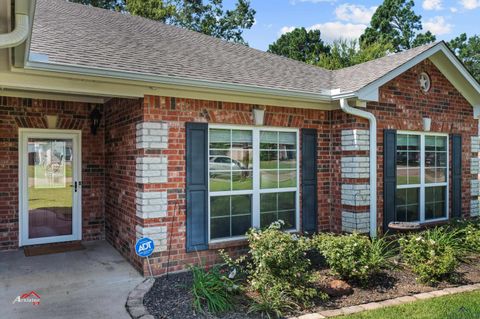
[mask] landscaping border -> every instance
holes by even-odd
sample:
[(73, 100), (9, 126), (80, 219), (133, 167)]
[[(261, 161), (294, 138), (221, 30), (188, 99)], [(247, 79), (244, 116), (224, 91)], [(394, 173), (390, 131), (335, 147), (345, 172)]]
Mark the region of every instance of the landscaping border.
[(128, 312), (133, 319), (154, 319), (154, 316), (151, 315), (145, 307), (143, 302), (145, 294), (149, 291), (155, 282), (155, 278), (146, 278), (143, 282), (136, 286), (129, 294), (126, 303), (126, 308)]
[(473, 291), (480, 289), (480, 283), (478, 283), (439, 290), (411, 295), (404, 296), (377, 302), (373, 302), (364, 304), (317, 312), (294, 317), (290, 317), (287, 319), (320, 319), (348, 315), (365, 311), (377, 309), (404, 304), (411, 302), (428, 299), (454, 294)]

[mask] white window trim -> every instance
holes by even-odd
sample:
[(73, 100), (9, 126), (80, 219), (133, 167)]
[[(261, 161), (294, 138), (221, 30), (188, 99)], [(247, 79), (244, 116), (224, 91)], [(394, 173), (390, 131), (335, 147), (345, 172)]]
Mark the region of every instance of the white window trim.
[[(210, 156), (210, 129), (252, 130), (252, 152), (254, 155), (252, 161), (252, 170), (253, 186), (252, 190), (223, 191), (217, 192), (210, 192), (210, 164), (208, 167), (208, 199), (207, 203), (208, 213), (208, 239), (210, 244), (220, 243), (245, 239), (246, 235), (225, 238), (211, 239), (210, 229), (211, 225), (210, 220), (210, 199), (212, 193), (215, 196), (225, 196), (247, 194), (252, 194), (252, 227), (256, 228), (260, 228), (260, 194), (265, 193), (296, 192), (296, 196), (295, 200), (296, 204), (295, 218), (296, 222), (296, 228), (288, 230), (288, 232), (299, 232), (300, 230), (300, 167), (300, 134), (299, 129), (295, 129), (289, 128), (268, 126), (270, 127), (258, 126), (236, 125), (208, 124), (208, 156)], [(296, 132), (296, 152), (297, 156), (296, 173), (296, 178), (297, 182), (295, 187), (276, 189), (260, 189), (260, 163), (257, 159), (260, 149), (260, 131), (291, 132)]]
[[(420, 184), (411, 184), (397, 185), (396, 189), (400, 189), (419, 188), (420, 192), (420, 198), (419, 202), (420, 210), (419, 214), (420, 218), (419, 223), (425, 224), (449, 220), (450, 211), (449, 208), (449, 184), (450, 162), (449, 135), (445, 133), (410, 131), (397, 131), (397, 135), (415, 135), (420, 136)], [(437, 136), (446, 137), (446, 182), (438, 183), (425, 183), (425, 136)], [(425, 220), (425, 187), (435, 187), (437, 186), (445, 186), (446, 190), (445, 199), (445, 217)]]

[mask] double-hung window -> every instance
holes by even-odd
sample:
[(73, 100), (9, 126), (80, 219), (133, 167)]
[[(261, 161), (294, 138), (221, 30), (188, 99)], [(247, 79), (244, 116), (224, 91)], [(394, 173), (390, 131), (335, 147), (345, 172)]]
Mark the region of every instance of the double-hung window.
[(448, 136), (440, 134), (405, 132), (401, 132), (397, 134), (397, 159), (396, 166), (397, 180), (396, 203), (396, 221), (413, 222), (425, 222), (439, 220), (447, 218), (448, 196)]
[(298, 230), (298, 131), (289, 129), (211, 126), (209, 130), (209, 237), (211, 241), (235, 238), (243, 236), (250, 227), (262, 228), (279, 219), (285, 222), (284, 228), (290, 230)]

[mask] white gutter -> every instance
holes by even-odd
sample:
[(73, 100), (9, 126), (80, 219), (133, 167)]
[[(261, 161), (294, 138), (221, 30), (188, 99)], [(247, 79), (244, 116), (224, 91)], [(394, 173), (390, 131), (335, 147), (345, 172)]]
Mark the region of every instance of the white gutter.
[(355, 108), (348, 105), (348, 101), (343, 97), (340, 101), (340, 107), (345, 113), (364, 118), (369, 120), (369, 134), (370, 132), (369, 150), (370, 166), (369, 171), (370, 181), (370, 236), (373, 238), (377, 236), (377, 164), (377, 124), (375, 116), (372, 113)]
[(29, 32), (29, 19), (28, 15), (22, 14), (15, 14), (15, 24), (16, 24), (15, 28), (12, 32), (5, 34), (0, 34), (0, 49), (15, 47), (21, 44), (28, 38)]

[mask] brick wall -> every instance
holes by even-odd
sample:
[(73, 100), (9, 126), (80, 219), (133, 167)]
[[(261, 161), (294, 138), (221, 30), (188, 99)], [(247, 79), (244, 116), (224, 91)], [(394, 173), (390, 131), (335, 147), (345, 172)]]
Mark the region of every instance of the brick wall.
[[(471, 136), (478, 136), (478, 120), (473, 119), (473, 108), (454, 87), (428, 59), (384, 85), (380, 90), (380, 101), (376, 103), (367, 103), (367, 109), (376, 115), (378, 126), (377, 136), (378, 146), (378, 168), (377, 172), (378, 180), (378, 204), (377, 208), (378, 216), (378, 225), (381, 229), (383, 216), (383, 129), (389, 129), (423, 131), (422, 117), (431, 118), (431, 132), (462, 134), (462, 210), (465, 217), (470, 216), (470, 205), (473, 198), (471, 192), (471, 179), (477, 179), (478, 175), (472, 175), (470, 171), (471, 163)], [(424, 93), (419, 89), (418, 76), (421, 72), (426, 72), (430, 75), (432, 86), (429, 92)], [(451, 181), (451, 166), (449, 170)], [(450, 184), (450, 199), (451, 197), (451, 182)]]
[(142, 269), (142, 262), (136, 255), (134, 250), (137, 220), (136, 215), (136, 194), (137, 190), (136, 177), (136, 160), (138, 153), (136, 146), (136, 124), (142, 121), (143, 115), (143, 106), (141, 100), (113, 99), (105, 103), (104, 112), (106, 132), (105, 141), (105, 180), (106, 186), (105, 209), (106, 239), (138, 269)]
[(91, 135), (89, 113), (96, 106), (85, 103), (40, 100), (5, 97), (0, 97), (0, 231), (0, 250), (18, 249), (18, 128), (47, 128), (45, 115), (58, 115), (57, 129), (67, 129), (82, 130), (82, 159), (83, 163), (82, 170), (83, 187), (82, 210), (82, 231), (84, 240), (95, 240), (104, 238), (104, 150), (104, 130), (102, 125), (99, 129), (96, 136)]
[[(168, 179), (164, 182), (146, 182), (137, 185), (140, 192), (148, 193), (155, 192), (166, 192), (168, 201), (166, 216), (139, 219), (141, 230), (152, 229), (159, 231), (166, 227), (166, 246), (163, 251), (155, 252), (151, 258), (153, 272), (157, 274), (164, 273), (167, 269), (168, 259), (170, 272), (184, 269), (186, 264), (197, 263), (201, 261), (209, 265), (216, 261), (217, 253), (214, 249), (223, 248), (233, 254), (241, 252), (245, 242), (236, 242), (211, 246), (212, 250), (195, 253), (185, 253), (185, 122), (201, 122), (248, 125), (253, 125), (252, 110), (254, 105), (171, 98), (163, 97), (146, 96), (144, 100), (144, 121), (147, 122), (168, 124), (168, 147), (160, 147), (153, 149), (148, 145), (140, 151), (142, 157), (166, 157), (168, 165)], [(319, 169), (318, 181), (319, 223), (321, 229), (325, 230), (330, 229), (330, 195), (331, 165), (328, 154), (331, 147), (331, 139), (330, 112), (266, 106), (265, 115), (265, 126), (271, 126), (301, 128), (316, 128), (318, 132), (319, 155), (318, 159)], [(148, 273), (148, 268), (144, 264), (144, 271)]]

